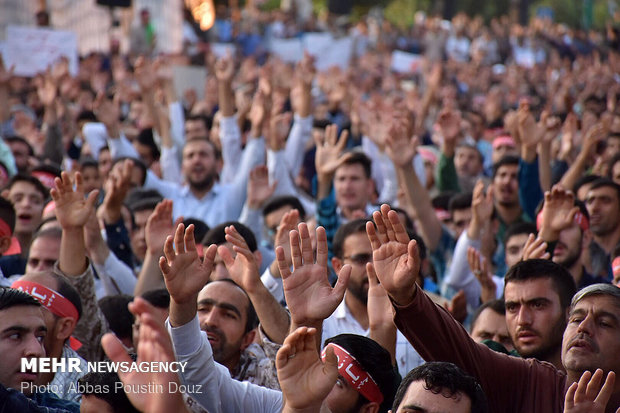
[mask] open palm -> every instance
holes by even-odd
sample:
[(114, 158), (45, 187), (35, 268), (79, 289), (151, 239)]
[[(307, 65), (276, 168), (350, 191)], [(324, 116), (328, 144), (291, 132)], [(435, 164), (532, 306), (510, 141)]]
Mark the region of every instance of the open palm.
[(60, 178), (55, 178), (55, 187), (50, 192), (55, 204), (55, 212), (58, 220), (62, 228), (82, 228), (86, 223), (94, 207), (98, 192), (97, 190), (92, 190), (86, 199), (84, 196), (83, 182), (82, 175), (77, 171), (75, 175), (75, 191), (73, 188), (73, 184), (68, 173), (63, 171)]
[(174, 247), (172, 236), (167, 237), (164, 247), (164, 257), (161, 257), (159, 262), (166, 286), (173, 300), (179, 304), (191, 302), (208, 281), (213, 267), (217, 247), (212, 245), (205, 251), (203, 261), (198, 257), (194, 237), (194, 227), (192, 223), (184, 232), (184, 224), (180, 223), (177, 227), (174, 237)]

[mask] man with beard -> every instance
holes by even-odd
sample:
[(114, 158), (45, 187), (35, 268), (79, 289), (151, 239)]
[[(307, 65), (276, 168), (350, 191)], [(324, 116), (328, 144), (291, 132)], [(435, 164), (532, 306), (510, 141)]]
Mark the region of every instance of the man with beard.
[[(335, 272), (339, 274), (344, 265), (349, 264), (352, 269), (344, 299), (332, 314), (323, 322), (322, 339), (321, 343), (325, 343), (325, 339), (344, 333), (348, 333), (366, 336), (370, 335), (368, 310), (367, 306), (369, 283), (365, 264), (372, 262), (372, 248), (366, 233), (366, 219), (357, 219), (340, 226), (334, 237), (332, 265)], [(396, 361), (400, 372), (404, 375), (410, 370), (420, 365), (424, 362), (402, 334), (398, 331), (396, 346)]]
[(610, 255), (613, 251), (614, 247), (620, 242), (620, 186), (607, 178), (602, 178), (593, 182), (586, 196), (586, 204), (590, 217), (590, 224), (594, 241), (590, 246), (590, 251), (591, 270), (594, 274), (603, 275), (609, 275), (610, 280), (612, 275), (611, 266), (611, 259)]
[(233, 182), (229, 184), (218, 184), (217, 162), (216, 149), (213, 143), (206, 138), (194, 138), (186, 142), (183, 150), (181, 170), (187, 184), (183, 186), (173, 182), (160, 180), (152, 172), (148, 173), (143, 187), (155, 189), (167, 199), (171, 199), (174, 205), (173, 212), (174, 219), (179, 217), (200, 219), (211, 228), (223, 222), (236, 220), (239, 216), (246, 197), (247, 181), (251, 169), (262, 162), (264, 151), (264, 140), (258, 138), (250, 140), (247, 144)]
[(551, 191), (546, 191), (543, 207), (537, 218), (538, 236), (548, 244), (548, 251), (552, 253), (552, 260), (569, 271), (575, 281), (578, 290), (591, 284), (608, 282), (603, 277), (590, 275), (584, 266), (587, 249), (592, 237), (590, 231), (588, 211), (583, 203), (579, 201), (575, 201), (573, 193), (555, 185)]
[(537, 259), (525, 260), (510, 268), (505, 277), (505, 285), (504, 292), (506, 311), (506, 323), (515, 348), (523, 358), (534, 358), (551, 363), (559, 369), (563, 369), (561, 358), (562, 336), (566, 326), (571, 299), (576, 291), (575, 282), (566, 269), (548, 260)]

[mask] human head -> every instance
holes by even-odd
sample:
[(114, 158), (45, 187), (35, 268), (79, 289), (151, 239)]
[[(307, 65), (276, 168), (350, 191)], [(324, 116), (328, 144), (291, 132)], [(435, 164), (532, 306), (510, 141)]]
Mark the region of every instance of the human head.
[(520, 262), (523, 255), (523, 248), (528, 238), (529, 234), (537, 234), (536, 225), (532, 223), (522, 222), (517, 222), (510, 225), (506, 230), (504, 237), (505, 257), (505, 261), (507, 268), (509, 268)]
[(620, 185), (620, 153), (618, 153), (612, 157), (609, 162), (608, 167), (608, 173), (607, 178), (611, 180), (616, 184)]
[(455, 413), (488, 413), (488, 406), (486, 397), (481, 387), (474, 378), (470, 377), (454, 364), (446, 362), (428, 362), (410, 371), (403, 379), (397, 391), (392, 408), (392, 413), (399, 413), (404, 411), (408, 408), (414, 411), (428, 411), (432, 408), (443, 407), (440, 411), (449, 411)]
[(216, 361), (232, 370), (237, 366), (241, 352), (251, 344), (255, 336), (255, 329), (258, 324), (258, 318), (251, 302), (245, 291), (230, 279), (224, 279), (215, 281), (210, 281), (200, 292), (198, 296), (198, 308), (197, 312), (201, 329), (206, 332), (213, 351), (213, 356)]
[[(161, 288), (144, 292), (141, 297), (154, 307), (154, 315), (156, 315), (161, 323), (164, 324), (169, 315), (170, 295), (166, 288)], [(132, 328), (132, 335), (133, 347), (137, 348), (139, 341), (139, 331), (140, 323), (139, 318), (135, 317), (134, 316)]]
[(28, 171), (30, 165), (29, 162), (30, 158), (34, 156), (34, 151), (31, 145), (23, 138), (19, 136), (8, 136), (4, 138), (11, 151), (15, 160), (16, 166), (19, 172), (24, 173)]
[(0, 355), (0, 382), (3, 386), (21, 391), (28, 395), (32, 393), (32, 386), (38, 378), (38, 373), (21, 373), (21, 358), (33, 359), (45, 356), (45, 350), (43, 344), (46, 333), (46, 329), (41, 306), (38, 301), (28, 294), (18, 290), (4, 287), (0, 287)]
[(216, 149), (213, 143), (205, 138), (197, 138), (186, 141), (183, 149), (182, 164), (182, 172), (187, 182), (191, 189), (201, 191), (210, 189), (214, 182), (217, 176), (217, 162)]
[(297, 197), (286, 195), (274, 197), (268, 200), (264, 206), (262, 211), (264, 223), (271, 241), (274, 242), (274, 238), (281, 220), (284, 215), (295, 208), (299, 213), (299, 220), (304, 222), (306, 213), (305, 209)]
[(372, 261), (372, 248), (366, 232), (366, 227), (367, 219), (356, 219), (340, 226), (334, 236), (332, 247), (334, 255), (332, 259), (332, 266), (337, 275), (345, 264), (350, 264), (352, 268), (351, 273), (347, 287), (347, 292), (366, 305), (368, 298), (368, 290), (369, 286), (365, 264)]
[(51, 228), (42, 230), (35, 233), (29, 250), (26, 268), (26, 273), (50, 271), (53, 269), (54, 265), (60, 256), (60, 247), (62, 232), (61, 228), (53, 227)]
[(459, 144), (455, 150), (454, 163), (458, 175), (464, 177), (476, 177), (482, 172), (483, 166), (483, 159), (482, 155), (475, 145), (465, 144)]
[(518, 177), (519, 157), (508, 155), (501, 159), (497, 163), (493, 165), (493, 179), (494, 199), (497, 204), (508, 207), (513, 207), (519, 203), (518, 190)]
[(492, 154), (491, 158), (493, 163), (496, 163), (504, 157), (508, 155), (516, 156), (518, 155), (515, 142), (511, 136), (507, 135), (501, 135), (494, 138), (492, 145)]
[[(51, 357), (60, 357), (64, 345), (70, 338), (82, 314), (82, 304), (79, 294), (76, 289), (63, 278), (52, 271), (27, 273), (12, 284), (12, 288), (20, 289), (30, 294), (42, 304), (45, 323), (47, 330), (44, 345), (47, 355)], [(39, 294), (34, 294), (35, 289), (41, 293), (45, 288), (51, 293)], [(54, 298), (45, 298), (54, 294)]]
[[(116, 386), (120, 381), (118, 374), (114, 372), (90, 372), (78, 379), (79, 389), (83, 391), (80, 406), (80, 413), (106, 413), (125, 412), (129, 413), (140, 412), (130, 402), (124, 390), (118, 390)], [(95, 389), (107, 389), (112, 391), (98, 391)]]
[(562, 361), (570, 377), (579, 377), (584, 371), (588, 370), (592, 372), (600, 367), (606, 375), (610, 370), (616, 372), (620, 371), (620, 321), (620, 288), (610, 284), (593, 284), (579, 291), (573, 298), (570, 306), (569, 321), (564, 333), (562, 351)]
[(126, 160), (130, 160), (133, 164), (133, 169), (130, 176), (130, 188), (135, 189), (140, 188), (143, 186), (146, 179), (147, 172), (147, 168), (145, 164), (141, 159), (128, 157), (122, 157), (114, 159), (112, 163), (109, 175), (111, 174), (119, 176), (122, 169), (123, 165)]
[(88, 194), (93, 190), (102, 188), (102, 181), (100, 173), (99, 166), (98, 162), (92, 159), (85, 159), (80, 162), (80, 168), (83, 180), (83, 184), (84, 192)]
[(601, 176), (595, 175), (584, 175), (579, 178), (576, 182), (572, 189), (573, 192), (578, 200), (585, 202), (586, 200), (587, 194), (590, 188), (591, 184), (601, 178)]
[(147, 167), (151, 167), (154, 162), (159, 160), (160, 156), (160, 150), (155, 142), (152, 128), (141, 129), (136, 138), (133, 142), (134, 147), (138, 153), (141, 160), (145, 163)]
[(471, 332), (470, 334), (474, 341), (481, 342), (485, 340), (492, 340), (501, 344), (509, 351), (514, 348), (513, 344), (507, 329), (505, 313), (505, 305), (503, 300), (493, 300), (480, 305), (472, 316), (471, 325)]
[[(49, 192), (37, 178), (29, 175), (18, 174), (12, 177), (7, 187), (1, 192), (3, 197), (10, 200), (14, 207), (16, 216), (15, 231), (16, 234), (32, 235), (40, 223), (44, 206)], [(25, 248), (28, 246), (21, 246)]]
[(14, 232), (16, 216), (15, 215), (15, 209), (10, 201), (0, 196), (0, 256), (4, 255), (8, 251), (11, 246), (13, 232)]
[(374, 187), (371, 178), (371, 161), (365, 154), (355, 151), (351, 151), (349, 156), (336, 170), (334, 176), (334, 187), (336, 199), (338, 206), (348, 211), (359, 210), (365, 210), (367, 204), (371, 198)]
[(451, 224), (450, 226), (454, 233), (456, 240), (461, 235), (463, 231), (467, 229), (472, 217), (472, 212), (471, 208), (472, 202), (472, 192), (460, 193), (455, 195), (451, 198), (448, 206), (451, 217)]
[(202, 115), (191, 115), (186, 118), (184, 126), (185, 132), (185, 139), (189, 141), (194, 139), (201, 138), (209, 138), (209, 133), (210, 125), (211, 121), (206, 116)]
[(99, 171), (99, 178), (103, 181), (107, 178), (110, 171), (112, 167), (112, 160), (110, 151), (108, 146), (105, 146), (100, 149), (98, 159), (97, 159)]
[(570, 301), (576, 290), (575, 281), (569, 272), (561, 266), (551, 261), (542, 259), (532, 259), (520, 262), (509, 269), (505, 277), (504, 295), (506, 308), (506, 323), (514, 345), (521, 356), (526, 357), (532, 357), (542, 360), (548, 360), (554, 357), (561, 347), (562, 336), (566, 323)]
[(98, 306), (105, 317), (111, 330), (127, 348), (133, 347), (132, 338), (132, 326), (134, 318), (130, 311), (128, 309), (128, 304), (133, 300), (132, 296), (124, 294), (119, 294), (115, 295), (109, 295), (102, 298), (98, 301)]
[(153, 212), (158, 203), (162, 201), (163, 197), (155, 190), (148, 190), (140, 188), (135, 188), (130, 191), (125, 200), (125, 203), (128, 207), (131, 213), (132, 219), (132, 225), (130, 231), (130, 238), (132, 250), (137, 258), (142, 262), (145, 257), (147, 248), (146, 243), (146, 226), (148, 219)]
[(604, 236), (612, 233), (617, 230), (620, 223), (620, 186), (607, 178), (602, 178), (592, 183), (586, 197), (586, 205), (590, 218), (590, 226), (592, 233), (596, 236)]
[(341, 334), (325, 340), (325, 346), (332, 343), (341, 347), (353, 357), (360, 365), (363, 370), (367, 372), (377, 385), (383, 397), (383, 402), (379, 405), (368, 400), (356, 391), (340, 373), (337, 383), (326, 398), (325, 402), (331, 413), (358, 412), (365, 406), (372, 407), (369, 411), (386, 413), (392, 404), (397, 389), (400, 382), (400, 377), (391, 363), (391, 358), (388, 352), (376, 342), (369, 338), (352, 334)]
[[(208, 231), (201, 243), (202, 245), (207, 247), (213, 244), (220, 246), (222, 245), (229, 249), (233, 257), (237, 254), (232, 250), (232, 245), (226, 239), (225, 228), (232, 225), (235, 229), (242, 237), (254, 255), (259, 266), (263, 257), (258, 249), (256, 238), (251, 230), (247, 226), (235, 221), (229, 221), (212, 228)], [(210, 279), (215, 280), (230, 278), (227, 268), (218, 253), (215, 259), (213, 268)]]

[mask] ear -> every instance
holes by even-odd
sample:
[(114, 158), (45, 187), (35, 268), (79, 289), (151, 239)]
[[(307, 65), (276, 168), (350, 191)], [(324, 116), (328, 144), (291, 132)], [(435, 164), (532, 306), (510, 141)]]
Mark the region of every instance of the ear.
[(334, 257), (333, 256), (331, 261), (332, 263), (332, 268), (333, 268), (335, 273), (338, 274), (343, 266), (343, 263), (340, 258)]
[(374, 402), (370, 402), (368, 403), (363, 405), (359, 411), (361, 413), (378, 413), (380, 410), (380, 406), (378, 403)]
[(0, 194), (0, 196), (1, 196), (6, 199), (9, 200), (9, 196), (10, 192), (9, 189), (7, 189), (3, 190)]
[(240, 348), (241, 351), (245, 350), (254, 340), (256, 335), (256, 329), (257, 328), (253, 329), (247, 333), (245, 335), (242, 340), (242, 342)]
[(4, 255), (4, 254), (9, 248), (11, 244), (11, 237), (9, 236), (5, 236), (0, 238), (0, 256)]
[(262, 263), (262, 258), (263, 260), (262, 254), (258, 248), (253, 253), (253, 254), (256, 260), (257, 265), (260, 269), (260, 267)]
[(76, 325), (77, 321), (72, 318), (68, 317), (62, 317), (56, 322), (54, 334), (56, 339), (64, 341), (70, 337), (74, 330)]

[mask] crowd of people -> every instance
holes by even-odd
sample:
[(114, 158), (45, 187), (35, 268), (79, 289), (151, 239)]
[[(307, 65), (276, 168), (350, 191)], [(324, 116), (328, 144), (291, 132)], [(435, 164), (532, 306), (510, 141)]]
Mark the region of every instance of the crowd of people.
[[(294, 11), (260, 12), (250, 6), (228, 21), (227, 9), (219, 9), (211, 39), (236, 43), (236, 53), (217, 57), (204, 44), (180, 56), (154, 56), (157, 26), (148, 20), (147, 47), (139, 53), (94, 53), (80, 58), (78, 75), (71, 75), (65, 58), (33, 78), (20, 77), (0, 63), (0, 411), (45, 412), (393, 412), (620, 412), (620, 252), (620, 45), (616, 28), (586, 32), (536, 18), (525, 28), (502, 17), (489, 23), (459, 14), (450, 21), (419, 15), (413, 28), (403, 32), (374, 16), (346, 25), (339, 19), (302, 19)], [(332, 30), (336, 37), (347, 32), (356, 39), (350, 66), (317, 71), (310, 53), (293, 65), (268, 54), (265, 40), (314, 30)], [(198, 59), (208, 68), (203, 99), (194, 89), (176, 93), (171, 64)], [(123, 362), (180, 362), (182, 372), (88, 372), (87, 363), (104, 360)], [(78, 360), (82, 371), (41, 372), (22, 369), (22, 359)], [(395, 49), (419, 54), (420, 66), (406, 73), (393, 71), (389, 61)]]

